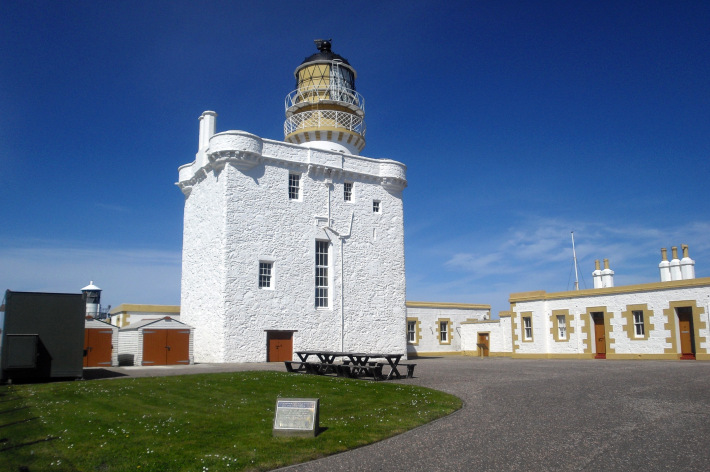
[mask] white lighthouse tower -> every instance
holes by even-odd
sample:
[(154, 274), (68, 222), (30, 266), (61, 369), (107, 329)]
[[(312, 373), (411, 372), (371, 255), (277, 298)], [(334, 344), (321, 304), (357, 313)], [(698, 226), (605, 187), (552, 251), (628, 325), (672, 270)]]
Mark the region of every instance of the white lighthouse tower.
[(318, 51), (296, 68), (296, 89), (286, 96), (285, 140), (271, 140), (240, 130), (217, 132), (216, 112), (203, 112), (200, 121), (196, 160), (179, 168), (178, 186), (185, 196), (181, 302), (181, 321), (195, 327), (194, 352), (195, 362), (254, 362), (290, 360), (294, 351), (312, 349), (359, 352), (406, 353), (406, 340), (403, 335), (406, 325), (403, 208), (402, 196), (406, 183), (406, 167), (398, 161), (359, 156), (365, 145), (364, 99), (355, 89), (355, 69), (342, 57), (332, 52), (330, 41), (316, 40)]
[(102, 289), (96, 286), (93, 281), (90, 281), (90, 284), (81, 289), (83, 297), (86, 303), (86, 316), (90, 316), (96, 319), (99, 317), (100, 307), (100, 300)]

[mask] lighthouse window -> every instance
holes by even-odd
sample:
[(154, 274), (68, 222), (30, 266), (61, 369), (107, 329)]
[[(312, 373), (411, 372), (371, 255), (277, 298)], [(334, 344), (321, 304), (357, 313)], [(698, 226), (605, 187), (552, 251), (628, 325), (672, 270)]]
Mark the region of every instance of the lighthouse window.
[(290, 200), (300, 200), (300, 194), (301, 196), (300, 187), (300, 174), (289, 174), (289, 185), (288, 194)]
[(259, 288), (268, 289), (272, 288), (272, 277), (273, 263), (269, 262), (259, 262)]
[(316, 308), (327, 308), (329, 304), (328, 284), (329, 280), (328, 270), (329, 242), (327, 241), (316, 241), (315, 268), (315, 304)]
[(353, 183), (349, 182), (345, 182), (344, 185), (344, 201), (348, 202), (352, 201), (352, 193)]
[(373, 212), (376, 213), (380, 213), (381, 208), (380, 205), (380, 201), (378, 200), (374, 200), (373, 203)]

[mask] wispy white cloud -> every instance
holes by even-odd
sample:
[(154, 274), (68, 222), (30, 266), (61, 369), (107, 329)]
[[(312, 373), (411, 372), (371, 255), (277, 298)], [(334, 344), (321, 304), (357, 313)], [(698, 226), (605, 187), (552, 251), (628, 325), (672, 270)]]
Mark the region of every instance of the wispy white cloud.
[(50, 241), (33, 241), (33, 245), (4, 243), (0, 249), (0, 290), (5, 290), (77, 293), (92, 280), (103, 289), (102, 305), (128, 303), (179, 304), (181, 263), (181, 254), (176, 251), (128, 248), (110, 249), (91, 247), (80, 247), (65, 243), (54, 243)]
[(710, 276), (707, 263), (710, 259), (710, 222), (698, 221), (670, 228), (638, 225), (614, 225), (588, 221), (541, 218), (529, 218), (518, 221), (516, 226), (496, 233), (458, 235), (450, 240), (441, 241), (436, 248), (427, 248), (428, 254), (437, 254), (444, 262), (439, 266), (414, 260), (421, 252), (408, 247), (408, 298), (414, 299), (492, 304), (495, 311), (507, 308), (507, 298), (510, 293), (534, 290), (558, 291), (572, 289), (574, 280), (572, 249), (570, 232), (574, 230), (579, 269), (580, 287), (591, 288), (594, 260), (608, 258), (614, 271), (617, 285), (652, 282), (659, 279), (660, 248), (675, 246), (689, 244), (691, 257), (696, 260), (697, 277)]

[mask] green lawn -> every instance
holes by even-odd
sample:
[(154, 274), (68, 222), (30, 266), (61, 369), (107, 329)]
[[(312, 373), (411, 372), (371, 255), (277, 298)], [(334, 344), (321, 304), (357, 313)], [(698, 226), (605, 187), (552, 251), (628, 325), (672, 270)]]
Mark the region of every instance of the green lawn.
[[(16, 471), (25, 465), (31, 471), (59, 470), (76, 471), (146, 471), (265, 470), (312, 459), (378, 441), (451, 413), (461, 407), (461, 401), (456, 397), (429, 389), (403, 384), (273, 372), (245, 372), (149, 378), (138, 378), (0, 386), (0, 471)], [(273, 438), (272, 431), (275, 403), (278, 397), (320, 398), (320, 424), (323, 431), (315, 438)]]

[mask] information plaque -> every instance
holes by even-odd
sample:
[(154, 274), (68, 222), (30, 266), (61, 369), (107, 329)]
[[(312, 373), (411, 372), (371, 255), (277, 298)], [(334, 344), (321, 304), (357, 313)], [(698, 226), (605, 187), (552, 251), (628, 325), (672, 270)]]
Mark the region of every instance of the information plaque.
[(278, 398), (276, 402), (276, 406), (273, 430), (273, 436), (298, 436), (313, 437), (318, 434), (319, 426), (319, 399), (299, 398)]

